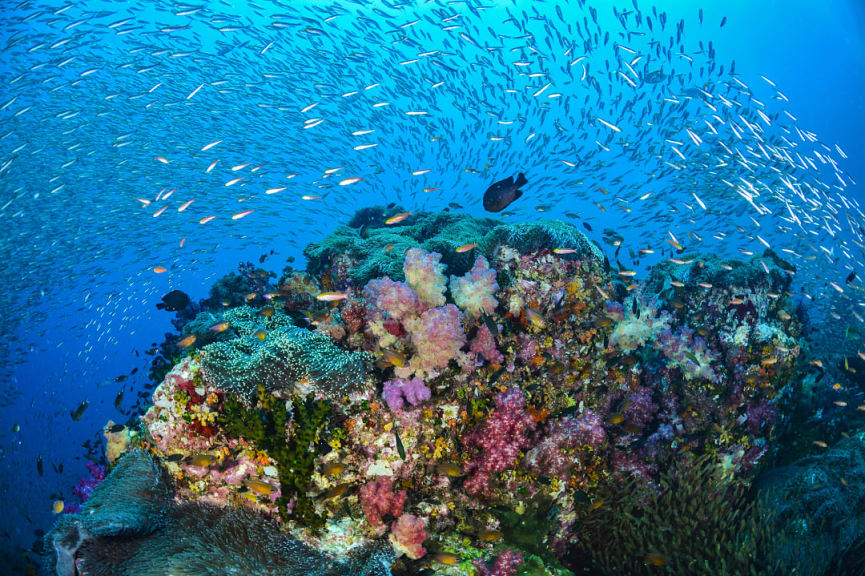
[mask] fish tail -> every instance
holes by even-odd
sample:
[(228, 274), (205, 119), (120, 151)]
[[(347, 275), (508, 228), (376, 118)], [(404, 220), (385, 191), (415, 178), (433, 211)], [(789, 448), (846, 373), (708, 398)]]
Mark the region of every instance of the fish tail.
[(519, 173), (515, 183), (515, 187), (518, 188), (527, 183), (527, 179), (523, 173)]

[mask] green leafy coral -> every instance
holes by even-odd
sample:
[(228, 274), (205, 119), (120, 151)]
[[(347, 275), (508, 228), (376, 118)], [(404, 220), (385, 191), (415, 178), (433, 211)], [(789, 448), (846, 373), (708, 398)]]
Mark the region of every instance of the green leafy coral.
[[(316, 399), (312, 393), (304, 398), (293, 396), (289, 404), (269, 393), (261, 385), (258, 390), (258, 399), (256, 407), (251, 409), (235, 398), (230, 397), (225, 400), (221, 420), (226, 432), (231, 436), (244, 439), (265, 452), (276, 461), (280, 481), (281, 495), (276, 504), (284, 520), (290, 517), (299, 523), (316, 531), (324, 526), (324, 518), (316, 513), (313, 502), (307, 494), (317, 455), (316, 447), (323, 439), (331, 410), (330, 400)], [(292, 498), (296, 499), (293, 511), (289, 514), (288, 505)]]

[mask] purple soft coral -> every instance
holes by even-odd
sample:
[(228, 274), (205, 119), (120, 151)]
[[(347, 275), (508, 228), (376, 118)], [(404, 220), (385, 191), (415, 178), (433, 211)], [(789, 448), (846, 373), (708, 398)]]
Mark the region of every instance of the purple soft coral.
[(420, 378), (416, 377), (409, 380), (399, 379), (384, 382), (382, 395), (390, 409), (395, 411), (400, 410), (404, 407), (406, 400), (412, 407), (430, 399), (431, 395), (429, 388), (426, 387)]

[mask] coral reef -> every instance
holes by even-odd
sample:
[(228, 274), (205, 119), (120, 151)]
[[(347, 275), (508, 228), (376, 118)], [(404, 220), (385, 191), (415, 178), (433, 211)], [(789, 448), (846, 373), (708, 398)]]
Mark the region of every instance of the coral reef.
[[(394, 574), (413, 574), (425, 569), (453, 576), (524, 574), (565, 575), (593, 564), (604, 573), (699, 565), (725, 573), (769, 570), (742, 557), (775, 533), (746, 494), (768, 458), (796, 400), (802, 317), (788, 294), (791, 268), (770, 253), (742, 262), (695, 255), (678, 257), (652, 267), (643, 286), (607, 265), (599, 249), (571, 225), (555, 222), (512, 224), (447, 213), (418, 213), (388, 226), (394, 207), (365, 210), (320, 243), (307, 246), (307, 272), (286, 268), (275, 287), (253, 268), (220, 285), (252, 295), (217, 308), (206, 306), (173, 337), (137, 443), (160, 460), (177, 502), (167, 522), (184, 507), (233, 522), (254, 517), (325, 555), (363, 554), (374, 548), (392, 556)], [(717, 564), (694, 548), (711, 543), (726, 550)], [(754, 535), (744, 540), (732, 532), (740, 528)]]

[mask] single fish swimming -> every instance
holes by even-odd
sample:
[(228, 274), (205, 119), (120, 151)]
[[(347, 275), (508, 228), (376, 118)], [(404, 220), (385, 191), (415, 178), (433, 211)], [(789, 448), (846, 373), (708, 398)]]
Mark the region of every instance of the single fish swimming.
[(528, 182), (523, 173), (519, 173), (515, 182), (513, 177), (509, 177), (495, 183), (487, 189), (484, 195), (483, 202), (484, 209), (490, 212), (499, 212), (505, 209), (514, 201), (522, 196), (523, 192), (519, 188)]
[(188, 305), (190, 300), (188, 295), (182, 291), (178, 290), (174, 290), (162, 296), (162, 302), (156, 304), (158, 309), (163, 309), (170, 312), (178, 311), (184, 309)]

